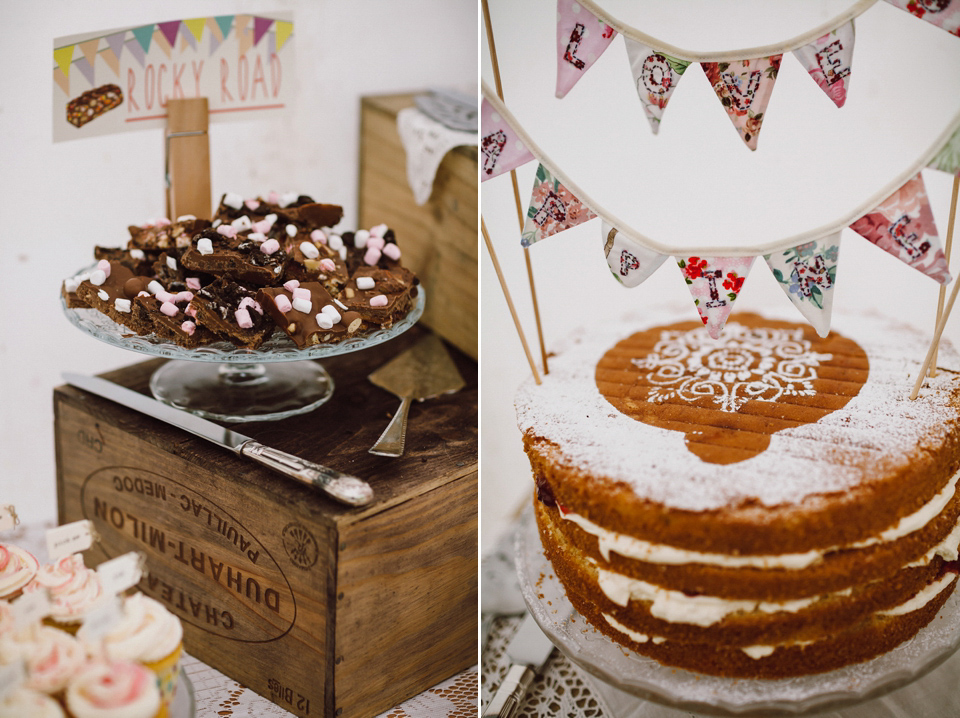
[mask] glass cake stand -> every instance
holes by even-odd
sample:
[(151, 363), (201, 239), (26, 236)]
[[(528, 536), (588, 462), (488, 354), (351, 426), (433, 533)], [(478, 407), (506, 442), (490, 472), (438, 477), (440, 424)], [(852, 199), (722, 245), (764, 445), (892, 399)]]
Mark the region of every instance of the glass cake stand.
[[(847, 707), (876, 698), (911, 683), (946, 661), (960, 646), (960, 591), (955, 591), (935, 618), (913, 638), (886, 654), (867, 662), (816, 675), (780, 680), (752, 680), (715, 677), (666, 666), (621, 646), (590, 626), (572, 606), (543, 551), (532, 512), (526, 512), (516, 534), (515, 553), (521, 589), (530, 612), (550, 640), (573, 662), (606, 683), (620, 690), (673, 709), (720, 716), (795, 716)], [(673, 710), (664, 710), (664, 715), (677, 716)], [(946, 690), (957, 690), (955, 684)]]
[(418, 293), (408, 314), (389, 328), (375, 331), (334, 344), (321, 344), (299, 350), (291, 339), (279, 331), (256, 350), (238, 348), (226, 341), (188, 349), (155, 335), (140, 336), (117, 324), (106, 315), (94, 309), (70, 309), (61, 295), (61, 305), (68, 320), (80, 330), (108, 344), (147, 355), (172, 359), (155, 371), (150, 380), (150, 389), (155, 398), (165, 403), (204, 417), (230, 422), (273, 421), (312, 411), (327, 401), (333, 395), (334, 383), (328, 372), (314, 360), (362, 350), (389, 341), (412, 327), (424, 312), (425, 294), (422, 284), (417, 286)]

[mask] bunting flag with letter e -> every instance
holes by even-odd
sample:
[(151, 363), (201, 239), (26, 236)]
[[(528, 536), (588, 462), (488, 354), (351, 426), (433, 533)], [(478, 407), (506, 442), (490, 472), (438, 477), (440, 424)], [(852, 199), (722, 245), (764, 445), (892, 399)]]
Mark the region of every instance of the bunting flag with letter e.
[(756, 149), (758, 136), (764, 116), (780, 66), (782, 55), (778, 54), (768, 57), (730, 62), (705, 62), (701, 63), (709, 81), (745, 144), (752, 150)]
[(794, 56), (798, 59), (817, 84), (838, 108), (845, 104), (852, 62), (855, 34), (853, 20), (819, 37), (815, 41), (793, 51)]
[(918, 173), (871, 211), (850, 225), (854, 231), (910, 266), (931, 277), (941, 284), (948, 284), (951, 279), (946, 258), (941, 246), (922, 176)]
[(558, 0), (557, 9), (557, 37), (558, 65), (556, 91), (556, 97), (563, 98), (608, 47), (617, 33), (605, 22), (595, 16), (574, 0)]
[(480, 151), (482, 155), (481, 172), (481, 182), (507, 172), (535, 158), (511, 127), (485, 98), (481, 104), (481, 122)]
[(663, 263), (667, 259), (667, 255), (660, 254), (630, 239), (616, 228), (604, 220), (602, 224), (602, 235), (607, 263), (614, 278), (625, 287), (635, 287), (648, 279)]
[(954, 35), (960, 36), (960, 0), (885, 0), (890, 4), (945, 30)]
[(678, 259), (678, 264), (703, 322), (711, 338), (718, 339), (756, 257), (716, 257), (712, 258), (692, 256)]
[(636, 89), (654, 134), (658, 133), (663, 112), (669, 99), (690, 63), (653, 50), (648, 46), (624, 36), (625, 44)]
[(543, 239), (598, 217), (595, 213), (575, 196), (541, 163), (538, 167), (526, 220), (522, 231), (521, 242), (522, 246), (527, 247)]
[(795, 246), (784, 251), (763, 255), (775, 278), (788, 297), (821, 337), (826, 337), (830, 330), (833, 300), (840, 241), (840, 231), (832, 235)]

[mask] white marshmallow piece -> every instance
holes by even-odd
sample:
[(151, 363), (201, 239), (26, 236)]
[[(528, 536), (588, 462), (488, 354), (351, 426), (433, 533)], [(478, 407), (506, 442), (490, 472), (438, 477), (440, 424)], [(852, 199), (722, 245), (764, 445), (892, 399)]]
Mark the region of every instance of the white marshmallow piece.
[(269, 222), (271, 227), (278, 219), (278, 215), (274, 213), (270, 213), (264, 217), (264, 221)]
[(121, 313), (131, 313), (131, 299), (117, 298), (114, 303), (115, 310)]
[(332, 234), (334, 235), (328, 235), (328, 246), (335, 251), (338, 251), (345, 246), (344, 245), (341, 235)]
[(347, 258), (347, 248), (343, 245), (338, 251), (339, 256), (341, 260), (345, 262)]
[(356, 285), (358, 289), (364, 290), (368, 290), (373, 289), (375, 285), (375, 280), (371, 277), (358, 277), (356, 280)]
[(178, 216), (176, 221), (179, 223), (182, 222), (196, 220), (196, 216), (191, 214), (184, 215)]
[(312, 242), (304, 241), (299, 246), (301, 253), (308, 259), (316, 259), (319, 255), (319, 251), (315, 245)]
[(355, 232), (354, 237), (354, 246), (359, 249), (365, 248), (367, 241), (370, 236), (370, 232), (366, 230), (360, 229)]
[(217, 219), (212, 223), (212, 228), (215, 229), (219, 227), (222, 223), (222, 220), (218, 219)]
[(213, 247), (211, 239), (206, 237), (201, 237), (197, 242), (197, 249), (201, 255), (208, 255), (213, 253)]
[(318, 325), (323, 329), (331, 329), (335, 322), (331, 316), (323, 312), (317, 314), (315, 318)]
[(235, 228), (238, 231), (243, 231), (248, 230), (252, 228), (252, 223), (248, 215), (242, 215), (236, 219), (231, 222), (231, 226)]
[(244, 203), (243, 198), (240, 194), (234, 193), (226, 193), (223, 199), (223, 204), (234, 209), (238, 210), (242, 208)]
[(334, 299), (335, 304), (341, 309), (347, 312), (348, 308), (344, 303), (337, 299)]
[(75, 293), (81, 281), (80, 277), (73, 277), (65, 280), (64, 283), (64, 288), (67, 293)]
[(141, 261), (145, 259), (145, 255), (143, 251), (139, 249), (131, 249), (129, 252), (131, 258), (136, 260)]
[(334, 324), (341, 322), (341, 315), (333, 305), (328, 304), (321, 309), (321, 313), (329, 316), (332, 320)]
[(109, 298), (109, 294), (104, 290), (102, 289), (98, 291), (98, 297), (103, 301), (107, 301)]
[(258, 242), (264, 242), (267, 238), (265, 234), (258, 232), (252, 232), (246, 236), (249, 239)]
[(312, 310), (312, 303), (309, 299), (305, 299), (301, 297), (297, 297), (293, 300), (292, 305), (293, 309), (306, 314), (310, 313)]
[(289, 193), (285, 193), (281, 195), (278, 202), (279, 206), (285, 208), (293, 204), (297, 201), (299, 195), (293, 191)]
[(285, 227), (285, 231), (288, 237), (292, 238), (296, 236), (298, 232), (297, 227), (292, 224), (287, 224)]
[(176, 271), (177, 269), (177, 262), (175, 258), (171, 256), (167, 256), (166, 260), (166, 264), (169, 269)]
[(147, 286), (147, 290), (153, 295), (157, 295), (157, 294), (165, 291), (164, 287), (157, 280), (151, 280)]
[(388, 229), (387, 225), (382, 223), (375, 226), (370, 229), (370, 234), (375, 236), (382, 237), (384, 236)]
[(103, 285), (106, 280), (107, 276), (105, 272), (101, 269), (97, 269), (91, 272), (89, 280), (93, 285), (98, 286)]

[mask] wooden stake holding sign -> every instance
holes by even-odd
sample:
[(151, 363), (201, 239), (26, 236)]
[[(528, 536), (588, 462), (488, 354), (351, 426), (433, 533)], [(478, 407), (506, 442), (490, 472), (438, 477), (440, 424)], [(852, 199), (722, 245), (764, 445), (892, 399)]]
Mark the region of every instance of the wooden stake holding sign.
[(175, 221), (177, 217), (189, 215), (208, 220), (212, 215), (209, 139), (208, 132), (209, 122), (208, 101), (206, 97), (170, 100), (166, 103), (168, 116), (165, 140), (166, 210), (168, 219)]
[[(952, 194), (944, 252), (948, 265), (950, 260), (957, 205), (958, 201), (958, 193), (960, 193), (960, 173), (954, 177)], [(942, 316), (946, 291), (946, 287), (942, 284), (939, 290), (939, 295), (937, 311), (937, 322), (938, 324)], [(938, 342), (935, 346), (928, 376), (933, 377), (937, 375), (937, 371), (936, 367), (938, 348)]]

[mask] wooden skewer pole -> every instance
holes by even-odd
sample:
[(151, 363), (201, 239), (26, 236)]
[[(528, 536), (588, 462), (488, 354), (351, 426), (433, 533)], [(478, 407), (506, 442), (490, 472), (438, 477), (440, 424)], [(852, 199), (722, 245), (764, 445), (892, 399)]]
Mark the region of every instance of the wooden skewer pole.
[[(946, 260), (949, 266), (958, 199), (958, 193), (960, 193), (960, 174), (956, 174), (954, 178), (947, 232), (944, 250)], [(946, 286), (940, 285), (937, 313), (937, 322), (939, 323), (942, 315), (946, 290)], [(936, 366), (938, 353), (939, 340), (935, 346), (929, 373), (930, 378), (936, 376), (937, 372)]]
[[(549, 374), (548, 362), (533, 275), (529, 247), (523, 248), (538, 337), (544, 374)], [(494, 75), (496, 91), (499, 98), (503, 102), (503, 94), (498, 62), (487, 0), (482, 0), (482, 8)], [(521, 232), (524, 225), (523, 207), (520, 196), (515, 168), (510, 171)]]
[(481, 215), (481, 229), (484, 240), (492, 261), (510, 312), (521, 342), (525, 354), (530, 366), (532, 373), (537, 384), (541, 384), (541, 380), (534, 361), (531, 354), (521, 326), (510, 294), (508, 289), (495, 251), (489, 236), (482, 214)]
[(955, 279), (953, 289), (948, 300), (944, 311), (936, 328), (935, 333), (919, 375), (913, 390), (910, 396), (910, 400), (915, 400), (918, 395), (940, 340), (943, 330), (951, 312), (960, 287), (960, 280)]

